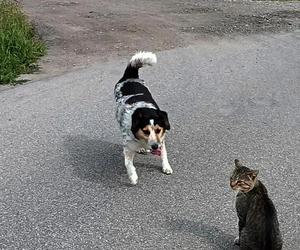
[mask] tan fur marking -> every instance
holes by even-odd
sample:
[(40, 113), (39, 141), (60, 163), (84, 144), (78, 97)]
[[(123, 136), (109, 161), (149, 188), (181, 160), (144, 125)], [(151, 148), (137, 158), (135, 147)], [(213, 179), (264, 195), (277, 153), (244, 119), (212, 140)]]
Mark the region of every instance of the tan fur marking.
[(160, 127), (159, 125), (155, 125), (154, 127), (154, 131), (158, 130), (159, 128), (160, 132), (158, 133), (154, 133), (156, 134), (156, 138), (157, 142), (161, 142), (160, 143), (162, 142), (164, 138), (165, 132), (164, 128)]
[(148, 140), (148, 138), (140, 128), (136, 133), (135, 136), (138, 140), (143, 140), (147, 142)]
[[(141, 129), (140, 129), (136, 132), (135, 137), (140, 140), (143, 140), (147, 142), (150, 140), (155, 141), (153, 142), (161, 143), (163, 140), (165, 135), (165, 131), (164, 128), (163, 128), (158, 125), (153, 126), (149, 125), (148, 125)], [(148, 136), (142, 131), (149, 131), (149, 135)], [(157, 131), (159, 128), (160, 132), (159, 133), (155, 133), (156, 129)]]

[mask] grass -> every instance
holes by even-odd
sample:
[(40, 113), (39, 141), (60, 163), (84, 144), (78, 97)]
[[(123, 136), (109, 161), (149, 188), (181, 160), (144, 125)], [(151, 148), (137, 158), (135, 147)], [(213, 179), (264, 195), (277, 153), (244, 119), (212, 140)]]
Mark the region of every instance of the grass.
[(14, 83), (16, 79), (20, 74), (29, 73), (37, 68), (36, 63), (38, 59), (46, 53), (46, 46), (40, 41), (39, 41), (35, 35), (33, 27), (19, 5), (11, 0), (0, 0), (0, 84)]

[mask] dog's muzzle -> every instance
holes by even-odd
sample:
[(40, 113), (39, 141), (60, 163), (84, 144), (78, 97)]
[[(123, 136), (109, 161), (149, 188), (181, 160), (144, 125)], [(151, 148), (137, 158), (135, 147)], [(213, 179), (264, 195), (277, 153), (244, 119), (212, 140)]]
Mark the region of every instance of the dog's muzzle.
[(161, 146), (159, 144), (155, 143), (154, 142), (151, 146), (151, 151), (150, 149), (151, 154), (159, 156), (161, 155)]

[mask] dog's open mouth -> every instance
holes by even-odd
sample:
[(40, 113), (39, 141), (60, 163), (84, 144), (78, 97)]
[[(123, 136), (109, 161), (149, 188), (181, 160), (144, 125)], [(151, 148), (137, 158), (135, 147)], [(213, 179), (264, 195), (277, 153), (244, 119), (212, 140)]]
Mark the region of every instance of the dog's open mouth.
[(161, 156), (161, 149), (151, 149), (150, 153), (151, 151), (151, 154), (158, 156)]

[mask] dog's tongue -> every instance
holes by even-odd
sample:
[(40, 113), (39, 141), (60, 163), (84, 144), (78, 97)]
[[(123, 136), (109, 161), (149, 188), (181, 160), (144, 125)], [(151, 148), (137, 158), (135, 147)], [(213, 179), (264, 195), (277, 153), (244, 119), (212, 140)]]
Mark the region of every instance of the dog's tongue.
[(161, 155), (161, 151), (162, 150), (158, 149), (153, 150), (152, 148), (151, 153), (154, 155), (160, 156)]

